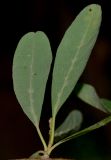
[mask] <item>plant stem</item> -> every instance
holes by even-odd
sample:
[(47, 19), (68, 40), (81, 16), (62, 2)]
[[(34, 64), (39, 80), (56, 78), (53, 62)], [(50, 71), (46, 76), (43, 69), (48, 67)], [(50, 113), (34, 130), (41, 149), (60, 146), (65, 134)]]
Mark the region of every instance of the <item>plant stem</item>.
[(41, 150), (40, 150), (32, 154), (29, 158), (30, 159), (42, 159), (49, 158), (49, 157), (46, 152), (45, 154), (45, 151)]
[(54, 138), (55, 124), (55, 116), (53, 116), (53, 119), (52, 117), (50, 124), (51, 122), (50, 127), (50, 135), (49, 139), (48, 150), (49, 148), (49, 151), (52, 146), (54, 142)]
[(37, 132), (43, 145), (44, 149), (45, 152), (47, 149), (47, 145), (44, 139), (42, 134), (38, 125), (36, 125)]

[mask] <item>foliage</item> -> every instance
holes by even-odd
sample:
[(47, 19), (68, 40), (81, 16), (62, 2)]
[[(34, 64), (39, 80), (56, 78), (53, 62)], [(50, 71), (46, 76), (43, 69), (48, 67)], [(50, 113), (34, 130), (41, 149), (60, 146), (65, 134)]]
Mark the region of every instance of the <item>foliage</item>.
[(48, 145), (46, 142), (40, 130), (39, 125), (46, 86), (51, 66), (52, 58), (52, 53), (49, 41), (47, 37), (43, 32), (39, 31), (35, 33), (31, 32), (23, 36), (19, 43), (15, 52), (13, 63), (13, 78), (14, 90), (17, 98), (24, 112), (32, 122), (35, 126), (44, 148), (42, 151), (38, 151), (30, 157), (37, 157), (43, 155), (40, 157), (49, 157), (53, 149), (62, 143), (91, 131), (102, 126), (111, 121), (111, 117), (107, 117), (107, 118), (89, 127), (79, 131), (83, 118), (82, 113), (77, 110), (72, 111), (68, 116), (64, 122), (56, 129), (55, 128), (56, 117), (60, 109), (71, 93), (74, 88), (75, 93), (80, 99), (94, 107), (101, 110), (105, 112), (111, 112), (110, 102), (100, 99), (95, 90), (92, 86), (85, 84), (79, 84), (77, 83), (86, 65), (92, 50), (96, 41), (98, 35), (101, 22), (101, 6), (93, 4), (84, 8), (79, 14), (74, 21), (70, 26), (65, 33), (61, 42), (57, 50), (56, 56), (53, 68), (52, 79), (51, 95), (52, 107), (52, 116), (49, 121), (49, 140)]

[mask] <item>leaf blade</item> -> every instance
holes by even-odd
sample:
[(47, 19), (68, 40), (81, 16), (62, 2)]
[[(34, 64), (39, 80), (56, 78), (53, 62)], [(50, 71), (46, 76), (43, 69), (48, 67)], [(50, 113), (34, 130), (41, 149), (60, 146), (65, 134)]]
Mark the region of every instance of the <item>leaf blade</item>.
[(100, 99), (101, 103), (108, 113), (111, 113), (111, 100), (103, 98)]
[(83, 117), (81, 112), (79, 110), (75, 110), (69, 113), (69, 114), (64, 121), (55, 131), (55, 137), (56, 139), (60, 138), (64, 136), (66, 137), (66, 136), (70, 131), (71, 133), (71, 134), (79, 130), (82, 122), (83, 121)]
[(92, 85), (86, 84), (77, 84), (75, 88), (75, 92), (76, 96), (84, 102), (94, 107), (95, 108), (96, 108), (104, 112), (106, 112), (106, 111), (102, 104), (101, 103), (100, 97), (98, 95), (95, 89)]
[[(56, 115), (62, 105), (68, 97), (72, 91), (82, 73), (87, 62), (91, 51), (95, 43), (98, 34), (101, 21), (101, 11), (100, 6), (96, 5), (90, 5), (87, 7), (81, 12), (80, 13), (72, 24), (66, 32), (64, 37), (60, 44), (60, 45), (57, 51), (54, 67), (53, 71), (52, 90), (52, 109), (53, 115)], [(73, 36), (71, 35), (75, 35), (75, 37)], [(90, 11), (91, 8), (91, 13)]]
[(79, 138), (78, 137), (86, 134), (94, 130), (104, 126), (108, 124), (109, 123), (111, 123), (111, 116), (109, 116), (100, 121), (88, 127), (73, 134), (61, 140), (55, 144), (54, 145), (51, 150), (51, 151), (55, 148), (59, 146), (59, 145), (64, 143), (75, 138)]
[(37, 126), (39, 122), (41, 113), (44, 96), (45, 90), (46, 85), (50, 69), (52, 58), (50, 46), (48, 39), (44, 33), (39, 31), (40, 32), (33, 33), (35, 32), (31, 32), (22, 37), (22, 38), (19, 43), (15, 52), (13, 63), (13, 80), (14, 90), (17, 98), (22, 108), (25, 113), (35, 126)]

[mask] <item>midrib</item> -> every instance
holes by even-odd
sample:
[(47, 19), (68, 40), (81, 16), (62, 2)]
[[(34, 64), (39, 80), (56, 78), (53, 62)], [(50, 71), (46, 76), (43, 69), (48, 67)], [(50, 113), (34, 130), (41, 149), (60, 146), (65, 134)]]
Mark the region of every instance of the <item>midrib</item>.
[(32, 115), (35, 125), (38, 125), (37, 119), (37, 115), (35, 113), (34, 109), (34, 105), (33, 92), (34, 94), (33, 83), (32, 85), (33, 81), (33, 71), (34, 59), (34, 55), (35, 41), (34, 44), (33, 44), (31, 52), (32, 52), (31, 57), (31, 63), (29, 69), (30, 73), (29, 80), (29, 95), (30, 107), (30, 111)]

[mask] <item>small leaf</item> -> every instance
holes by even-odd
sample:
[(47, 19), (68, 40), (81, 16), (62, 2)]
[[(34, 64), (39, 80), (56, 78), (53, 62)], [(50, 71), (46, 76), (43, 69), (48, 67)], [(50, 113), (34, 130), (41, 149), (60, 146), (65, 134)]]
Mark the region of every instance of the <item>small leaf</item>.
[(72, 133), (73, 131), (73, 133), (79, 130), (81, 126), (82, 120), (83, 122), (83, 117), (81, 112), (77, 110), (75, 110), (70, 113), (69, 114), (65, 120), (55, 131), (55, 138), (61, 137), (63, 136), (67, 137), (66, 136), (70, 131)]
[(13, 76), (14, 90), (17, 98), (23, 110), (28, 117), (33, 123), (36, 127), (38, 125), (40, 118), (42, 107), (44, 96), (46, 84), (48, 77), (49, 74), (52, 57), (50, 45), (48, 39), (44, 33), (39, 31), (35, 33), (31, 32), (22, 37), (22, 38), (19, 43), (15, 52), (13, 63)]
[(78, 98), (79, 98), (86, 103), (104, 112), (106, 112), (105, 108), (102, 106), (100, 99), (94, 87), (88, 84), (77, 84), (75, 88), (75, 92)]
[(111, 100), (106, 99), (102, 98), (101, 99), (101, 103), (106, 110), (107, 112), (111, 113)]
[(68, 29), (65, 34), (58, 48), (57, 52), (53, 71), (52, 90), (52, 112), (54, 116), (56, 115), (62, 105), (66, 100), (72, 91), (81, 75), (85, 67), (91, 52), (96, 40), (98, 34), (101, 21), (101, 9), (99, 5), (93, 4), (94, 5), (90, 5), (81, 11), (79, 15), (77, 16), (75, 20)]
[(53, 149), (60, 145), (61, 144), (62, 144), (68, 141), (78, 137), (86, 134), (94, 130), (104, 126), (109, 123), (111, 122), (111, 116), (109, 116), (100, 121), (88, 127), (73, 134), (63, 139), (56, 143), (53, 147)]

